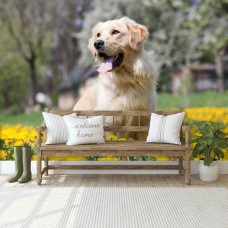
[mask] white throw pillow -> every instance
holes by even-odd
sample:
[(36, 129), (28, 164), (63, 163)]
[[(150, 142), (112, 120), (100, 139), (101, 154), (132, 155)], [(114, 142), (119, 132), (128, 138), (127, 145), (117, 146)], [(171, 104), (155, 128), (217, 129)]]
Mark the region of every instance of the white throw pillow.
[[(69, 134), (67, 126), (62, 116), (45, 112), (42, 112), (45, 123), (47, 127), (47, 135), (46, 144), (51, 144), (66, 143), (69, 137)], [(73, 114), (67, 115), (69, 118), (76, 117), (76, 113), (71, 113)]]
[(181, 144), (180, 137), (180, 132), (182, 123), (184, 119), (185, 113), (184, 112), (171, 115), (166, 116), (160, 115), (153, 113), (151, 115), (150, 125), (149, 132), (147, 139), (147, 142), (171, 143), (174, 144)]
[(104, 140), (104, 133), (103, 124), (104, 120), (103, 116), (91, 117), (92, 118), (83, 119), (75, 117), (74, 118), (66, 116), (63, 117), (68, 128), (69, 134), (69, 138), (67, 142), (67, 145), (73, 145), (86, 144), (97, 143), (95, 144), (101, 143), (105, 143)]

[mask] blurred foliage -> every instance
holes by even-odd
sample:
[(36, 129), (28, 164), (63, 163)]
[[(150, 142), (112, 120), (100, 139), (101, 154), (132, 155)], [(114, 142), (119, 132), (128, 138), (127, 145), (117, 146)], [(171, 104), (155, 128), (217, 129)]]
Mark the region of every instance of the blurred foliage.
[[(213, 61), (214, 55), (219, 52), (222, 58), (228, 43), (228, 4), (227, 0), (216, 1), (212, 0), (199, 1), (195, 0), (159, 0), (87, 0), (40, 1), (34, 0), (1, 0), (0, 5), (0, 94), (0, 110), (14, 104), (26, 106), (28, 104), (30, 80), (32, 74), (31, 61), (34, 65), (35, 83), (35, 90), (47, 92), (53, 99), (53, 103), (57, 105), (58, 93), (57, 89), (60, 82), (67, 77), (79, 59), (83, 65), (93, 64), (92, 55), (88, 49), (88, 40), (91, 36), (93, 26), (98, 22), (127, 16), (148, 27), (150, 35), (145, 44), (145, 50), (155, 53), (156, 60), (161, 67), (161, 76), (158, 91), (170, 91), (168, 74), (173, 70), (197, 61)], [(50, 72), (50, 83), (48, 87), (46, 73)]]
[[(90, 0), (39, 1), (35, 0), (22, 0), (18, 1), (10, 0), (2, 0), (0, 3), (0, 32), (5, 37), (1, 41), (1, 54), (0, 58), (4, 60), (4, 64), (0, 65), (0, 68), (7, 68), (14, 63), (13, 69), (6, 72), (4, 78), (8, 77), (9, 81), (13, 77), (15, 83), (23, 82), (25, 86), (18, 86), (18, 88), (8, 89), (9, 96), (12, 97), (12, 93), (19, 92), (18, 100), (12, 100), (13, 104), (19, 101), (25, 101), (31, 105), (35, 105), (35, 96), (38, 91), (46, 92), (51, 98), (53, 90), (57, 88), (56, 82), (62, 81), (52, 79), (53, 75), (59, 78), (66, 77), (75, 64), (80, 51), (76, 49), (77, 45), (77, 41), (72, 36), (73, 31), (79, 32), (83, 24), (82, 20), (84, 11), (89, 7)], [(25, 67), (27, 71), (21, 74), (21, 66)], [(49, 78), (51, 81), (48, 86), (47, 72), (49, 72)], [(0, 108), (9, 106), (1, 102)], [(16, 80), (14, 71), (18, 71)], [(8, 85), (4, 81), (3, 86)], [(1, 72), (6, 70), (0, 69)], [(52, 85), (56, 86), (54, 89)]]
[(2, 72), (1, 78), (5, 80), (3, 84), (5, 90), (5, 104), (1, 104), (0, 106), (7, 107), (13, 103), (17, 103), (23, 100), (26, 105), (29, 99), (33, 105), (35, 102), (35, 95), (39, 89), (42, 81), (40, 75), (42, 75), (42, 65), (47, 63), (54, 43), (51, 37), (52, 31), (50, 28), (50, 21), (53, 19), (49, 17), (48, 13), (51, 9), (52, 4), (42, 3), (42, 1), (37, 2), (24, 0), (20, 1), (11, 1), (13, 0), (5, 1), (4, 0), (0, 2), (0, 32), (5, 37), (1, 41), (1, 57), (3, 64), (0, 68), (0, 72)]
[(189, 28), (197, 34), (199, 41), (199, 46), (203, 53), (204, 54), (202, 60), (213, 61), (215, 62), (215, 69), (217, 77), (218, 85), (218, 89), (219, 93), (224, 94), (224, 73), (225, 75), (224, 68), (223, 57), (227, 49), (228, 41), (228, 33), (227, 35), (228, 27), (228, 0), (213, 1), (215, 0), (203, 0), (205, 1), (200, 1), (195, 4), (194, 7), (189, 8), (189, 13), (190, 17), (188, 23)]
[(218, 51), (225, 51), (221, 49), (228, 45), (228, 33), (227, 35), (228, 27), (228, 0), (221, 0), (217, 1), (211, 0), (203, 0), (205, 1), (200, 1), (192, 7), (188, 9), (189, 11), (190, 17), (187, 24), (192, 31), (196, 32), (200, 40), (200, 48), (204, 53), (208, 60), (211, 60)]
[(0, 100), (0, 110), (4, 107), (7, 108), (13, 104), (16, 104), (24, 99), (26, 96), (28, 85), (28, 69), (25, 63), (18, 53), (11, 52), (15, 48), (15, 44), (8, 36), (6, 29), (0, 21), (0, 31), (1, 35), (0, 44), (1, 49), (0, 54), (0, 95), (1, 93)]

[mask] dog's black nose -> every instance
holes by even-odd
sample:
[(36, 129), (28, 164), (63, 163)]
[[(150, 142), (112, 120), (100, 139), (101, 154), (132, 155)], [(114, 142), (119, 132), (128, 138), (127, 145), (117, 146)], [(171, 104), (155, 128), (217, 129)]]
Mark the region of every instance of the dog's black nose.
[(104, 45), (104, 41), (100, 40), (96, 40), (94, 43), (94, 47), (98, 50), (102, 48)]

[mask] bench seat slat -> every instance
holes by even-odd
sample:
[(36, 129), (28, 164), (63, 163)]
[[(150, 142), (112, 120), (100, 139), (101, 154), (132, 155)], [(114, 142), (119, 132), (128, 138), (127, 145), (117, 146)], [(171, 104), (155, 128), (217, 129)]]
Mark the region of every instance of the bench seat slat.
[(41, 151), (42, 156), (185, 156), (187, 152), (183, 151), (169, 151), (171, 150), (163, 151), (158, 151), (154, 150), (148, 151), (144, 150), (140, 151), (126, 150), (99, 150), (95, 151), (87, 150), (73, 150), (75, 151), (69, 150), (61, 150), (63, 151), (57, 150), (43, 150), (45, 151)]
[(71, 170), (80, 169), (78, 170), (87, 169), (114, 169), (118, 170), (129, 169), (127, 170), (136, 169), (163, 169), (161, 170), (168, 169), (178, 169), (178, 165), (172, 165), (168, 166), (160, 165), (48, 165), (48, 169), (60, 169)]
[(164, 151), (185, 151), (186, 149), (185, 144), (179, 145), (170, 144), (156, 143), (147, 143), (144, 141), (118, 141), (112, 142), (113, 141), (108, 141), (104, 144), (92, 144), (82, 145), (68, 146), (65, 144), (61, 144), (45, 145), (45, 143), (41, 143), (41, 150), (51, 150), (60, 151), (64, 150), (65, 151), (75, 151), (80, 150), (80, 151), (84, 150), (89, 151), (89, 150), (94, 151), (106, 151), (110, 150), (115, 151), (125, 150), (130, 151), (139, 151), (139, 153), (144, 150), (149, 151), (149, 150)]

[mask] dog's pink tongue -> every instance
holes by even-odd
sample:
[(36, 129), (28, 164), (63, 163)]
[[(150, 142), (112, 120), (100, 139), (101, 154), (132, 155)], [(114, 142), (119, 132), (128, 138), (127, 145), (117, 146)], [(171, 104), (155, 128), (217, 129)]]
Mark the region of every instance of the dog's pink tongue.
[(113, 68), (112, 61), (113, 63), (113, 58), (115, 57), (109, 57), (111, 58), (104, 59), (100, 66), (97, 70), (99, 73), (104, 74), (108, 71), (112, 69)]

